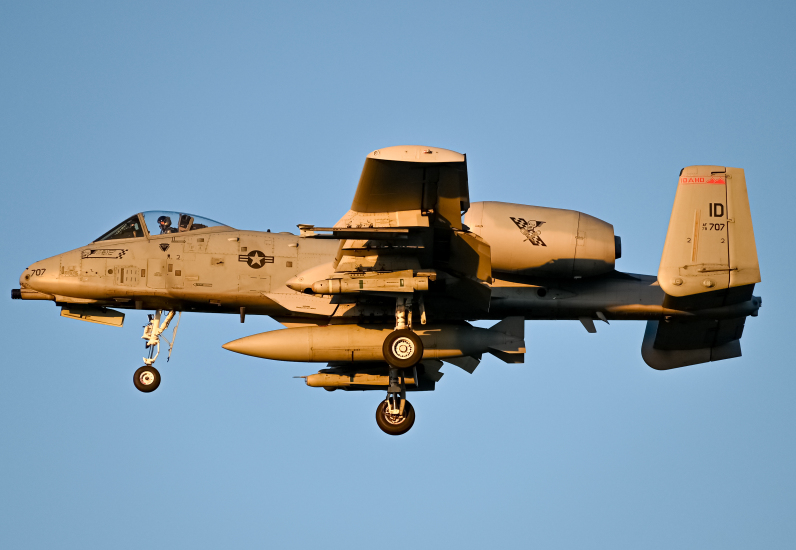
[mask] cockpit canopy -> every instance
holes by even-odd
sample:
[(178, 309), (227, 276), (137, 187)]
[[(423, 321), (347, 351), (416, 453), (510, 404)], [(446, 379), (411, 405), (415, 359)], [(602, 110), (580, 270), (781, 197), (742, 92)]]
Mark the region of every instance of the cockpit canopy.
[(154, 236), (173, 233), (180, 233), (213, 227), (230, 227), (215, 221), (190, 214), (170, 211), (148, 211), (132, 216), (98, 238), (95, 242), (109, 240), (145, 237), (145, 229), (148, 234)]

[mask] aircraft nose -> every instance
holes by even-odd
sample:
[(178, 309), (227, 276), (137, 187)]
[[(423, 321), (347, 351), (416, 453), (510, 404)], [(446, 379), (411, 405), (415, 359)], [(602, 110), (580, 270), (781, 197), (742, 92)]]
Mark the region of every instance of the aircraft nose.
[(28, 267), (21, 275), (19, 280), (21, 289), (29, 289), (46, 293), (53, 293), (53, 286), (57, 281), (57, 275), (60, 267), (60, 263), (57, 258), (51, 258), (37, 262)]

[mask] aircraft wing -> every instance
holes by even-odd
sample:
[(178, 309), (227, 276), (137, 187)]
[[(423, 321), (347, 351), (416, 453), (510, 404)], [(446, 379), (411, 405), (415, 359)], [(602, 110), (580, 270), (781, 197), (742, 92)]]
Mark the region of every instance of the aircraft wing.
[(491, 293), (486, 283), (491, 282), (491, 251), (486, 241), (463, 226), (461, 213), (470, 207), (466, 157), (451, 150), (420, 146), (397, 146), (374, 151), (367, 156), (351, 208), (333, 227), (321, 228), (309, 225), (300, 225), (301, 237), (342, 239), (331, 276), (351, 291), (357, 284), (362, 295), (391, 295), (408, 291), (406, 279), (412, 278), (413, 290), (423, 290), (464, 303), (468, 307), (488, 311)]
[(367, 156), (350, 211), (337, 223), (335, 227), (399, 227), (412, 226), (427, 227), (435, 221), (444, 222), (454, 229), (461, 229), (461, 212), (469, 209), (469, 196), (466, 159), (464, 155), (449, 150), (418, 146), (397, 146), (374, 151)]

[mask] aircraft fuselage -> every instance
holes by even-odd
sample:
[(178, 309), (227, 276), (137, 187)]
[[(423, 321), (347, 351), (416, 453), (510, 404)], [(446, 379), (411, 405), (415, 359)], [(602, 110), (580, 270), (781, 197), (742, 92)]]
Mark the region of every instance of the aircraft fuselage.
[[(49, 299), (59, 303), (92, 305), (122, 309), (163, 309), (183, 311), (238, 313), (244, 307), (246, 314), (273, 316), (281, 320), (325, 318), (334, 322), (353, 322), (358, 319), (392, 314), (388, 306), (382, 313), (375, 304), (363, 311), (362, 306), (346, 307), (346, 299), (332, 296), (308, 296), (290, 289), (285, 283), (312, 268), (320, 268), (332, 262), (339, 246), (339, 240), (304, 239), (292, 234), (212, 228), (192, 232), (96, 242), (32, 264), (20, 276), (20, 288), (31, 298), (40, 293), (39, 299)], [(447, 317), (498, 319), (519, 315), (529, 319), (575, 319), (601, 312), (607, 319), (626, 320), (654, 319), (679, 313), (663, 307), (664, 296), (654, 276), (615, 272), (603, 276), (579, 279), (524, 278), (496, 273), (492, 284), (492, 298), (489, 313), (451, 312)]]

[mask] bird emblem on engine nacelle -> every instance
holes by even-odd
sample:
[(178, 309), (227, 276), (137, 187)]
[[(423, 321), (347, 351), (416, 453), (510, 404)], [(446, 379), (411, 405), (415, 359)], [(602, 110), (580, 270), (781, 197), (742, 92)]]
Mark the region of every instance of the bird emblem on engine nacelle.
[(509, 217), (517, 226), (528, 242), (529, 240), (533, 246), (546, 246), (540, 235), (539, 227), (546, 222), (543, 221), (529, 220), (522, 218)]

